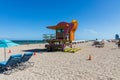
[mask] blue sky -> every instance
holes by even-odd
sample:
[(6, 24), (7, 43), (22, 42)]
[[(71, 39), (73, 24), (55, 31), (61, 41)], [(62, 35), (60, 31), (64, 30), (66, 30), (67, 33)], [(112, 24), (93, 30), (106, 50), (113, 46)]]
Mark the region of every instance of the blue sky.
[(62, 21), (69, 22), (70, 22), (74, 19), (78, 21), (79, 25), (77, 30), (75, 34), (75, 39), (96, 39), (94, 38), (103, 39), (110, 39), (114, 38), (115, 34), (120, 34), (120, 0), (0, 0), (0, 39), (26, 39), (24, 40), (31, 39), (33, 40), (38, 39), (36, 40), (42, 39), (43, 34), (52, 34), (56, 33), (52, 30), (45, 28), (48, 26), (56, 25), (57, 24)]

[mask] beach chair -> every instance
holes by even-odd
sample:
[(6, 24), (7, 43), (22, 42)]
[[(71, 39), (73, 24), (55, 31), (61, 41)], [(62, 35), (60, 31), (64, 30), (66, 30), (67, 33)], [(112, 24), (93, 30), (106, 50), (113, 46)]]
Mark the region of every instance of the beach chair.
[(95, 47), (102, 48), (104, 47), (105, 43), (101, 42), (98, 43), (100, 44), (95, 45)]
[(0, 62), (0, 71), (5, 74), (9, 75), (12, 71), (12, 69), (14, 69), (16, 67), (22, 56), (21, 54), (17, 54), (15, 55), (11, 55), (7, 61), (4, 61)]
[(34, 66), (34, 63), (33, 62), (29, 62), (29, 59), (32, 57), (33, 53), (34, 52), (27, 52), (29, 53), (25, 53), (19, 62), (19, 66), (18, 69), (22, 70), (26, 68), (26, 67), (33, 66)]

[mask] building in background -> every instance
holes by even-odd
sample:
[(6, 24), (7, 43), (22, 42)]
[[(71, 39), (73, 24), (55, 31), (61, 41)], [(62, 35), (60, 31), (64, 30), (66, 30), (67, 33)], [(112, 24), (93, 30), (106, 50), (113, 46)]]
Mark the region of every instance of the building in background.
[(116, 34), (115, 36), (115, 40), (119, 40), (120, 38), (119, 39), (119, 34)]

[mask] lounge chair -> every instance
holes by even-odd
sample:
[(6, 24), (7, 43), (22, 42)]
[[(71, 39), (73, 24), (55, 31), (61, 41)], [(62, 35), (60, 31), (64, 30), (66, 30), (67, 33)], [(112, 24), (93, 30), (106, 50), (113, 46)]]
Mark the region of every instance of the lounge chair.
[(5, 74), (9, 75), (12, 71), (12, 69), (14, 69), (16, 67), (22, 56), (21, 54), (17, 54), (15, 55), (11, 55), (7, 61), (4, 61), (0, 62), (0, 71), (4, 73)]
[(25, 53), (19, 62), (19, 69), (22, 70), (27, 67), (32, 66), (35, 64), (33, 62), (29, 62), (29, 59), (32, 57), (33, 53), (31, 52), (27, 52), (29, 53)]

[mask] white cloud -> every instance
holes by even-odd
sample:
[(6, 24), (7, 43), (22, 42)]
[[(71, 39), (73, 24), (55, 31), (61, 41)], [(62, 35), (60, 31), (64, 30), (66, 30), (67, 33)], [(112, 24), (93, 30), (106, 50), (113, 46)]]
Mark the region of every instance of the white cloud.
[(86, 32), (92, 34), (97, 34), (98, 32), (93, 29), (84, 29), (85, 34)]

